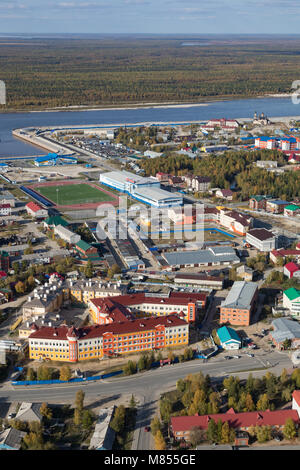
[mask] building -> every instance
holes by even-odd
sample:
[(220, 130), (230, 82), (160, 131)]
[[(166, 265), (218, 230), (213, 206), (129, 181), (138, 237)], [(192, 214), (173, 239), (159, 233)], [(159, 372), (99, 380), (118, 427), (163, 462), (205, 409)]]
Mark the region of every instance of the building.
[(266, 136), (263, 136), (255, 138), (255, 147), (258, 148), (265, 149), (269, 149), (271, 150), (276, 148), (277, 146), (277, 142), (275, 138)]
[(284, 212), (284, 208), (289, 205), (289, 202), (281, 200), (268, 200), (266, 203), (266, 211), (269, 212), (276, 214), (282, 213)]
[(51, 216), (44, 221), (43, 223), (45, 228), (51, 229), (55, 227), (60, 225), (64, 227), (66, 227), (69, 225), (67, 221), (60, 216), (58, 215), (54, 216)]
[(34, 202), (30, 201), (31, 202), (27, 203), (25, 207), (28, 214), (34, 218), (43, 219), (48, 217), (48, 211), (40, 206), (40, 205)]
[(221, 209), (219, 215), (219, 224), (228, 229), (241, 236), (245, 236), (248, 230), (251, 228), (252, 224), (253, 218), (242, 214), (236, 211), (232, 211), (225, 209)]
[(267, 230), (263, 228), (257, 228), (249, 230), (246, 234), (246, 242), (260, 251), (265, 252), (273, 251), (276, 247), (276, 236), (272, 232)]
[(70, 244), (76, 244), (81, 240), (81, 236), (71, 231), (65, 227), (61, 225), (57, 225), (54, 229), (54, 233), (60, 238)]
[(293, 287), (288, 289), (283, 292), (283, 307), (288, 309), (289, 310), (291, 315), (297, 318), (299, 318), (300, 314), (300, 290), (297, 289)]
[(245, 281), (250, 281), (250, 283), (253, 279), (254, 270), (245, 265), (243, 265), (238, 267), (237, 266), (236, 272), (239, 278), (241, 278)]
[(177, 314), (188, 323), (193, 322), (196, 320), (200, 310), (205, 310), (207, 299), (207, 294), (203, 293), (187, 293), (169, 292), (168, 294), (140, 293), (124, 295), (117, 297), (101, 299), (91, 299), (89, 303), (91, 317), (94, 323), (99, 324), (103, 324), (126, 320), (126, 318), (131, 319), (138, 317), (163, 317), (172, 314)]
[(277, 161), (267, 160), (259, 160), (256, 162), (256, 166), (259, 168), (277, 168), (278, 164), (278, 162)]
[(258, 289), (256, 284), (252, 282), (235, 281), (226, 299), (221, 303), (220, 310), (220, 324), (227, 323), (234, 325), (239, 325), (248, 326), (250, 323), (252, 314), (256, 305), (258, 294)]
[(258, 211), (259, 210), (265, 210), (266, 208), (266, 203), (268, 199), (271, 199), (267, 196), (261, 195), (255, 195), (257, 196), (252, 196), (249, 200), (249, 208), (252, 210)]
[(289, 217), (293, 217), (299, 215), (300, 215), (300, 205), (290, 204), (284, 208), (284, 215)]
[(173, 207), (169, 209), (168, 210), (168, 216), (174, 223), (175, 224), (187, 225), (191, 225), (196, 222), (196, 209), (191, 205), (186, 206), (186, 205), (183, 207)]
[(98, 252), (97, 248), (91, 245), (83, 240), (78, 240), (80, 241), (76, 242), (74, 248), (77, 252), (81, 258), (81, 259), (86, 261), (90, 260), (93, 262), (98, 262), (100, 258)]
[(291, 258), (295, 261), (298, 262), (300, 261), (300, 250), (298, 249), (293, 249), (295, 250), (282, 248), (280, 249), (274, 250), (270, 252), (270, 260), (275, 264), (279, 262), (282, 258), (285, 262), (286, 257)]
[(194, 176), (191, 181), (191, 188), (196, 192), (204, 192), (208, 191), (211, 185), (211, 180), (209, 177), (195, 176)]
[(223, 118), (219, 119), (212, 119), (207, 122), (207, 127), (213, 127), (211, 128), (219, 127), (223, 129), (236, 129), (240, 126), (239, 125), (238, 121), (232, 119), (228, 119)]
[(175, 205), (182, 205), (183, 201), (182, 197), (164, 190), (160, 189), (160, 181), (157, 179), (152, 177), (148, 178), (136, 175), (126, 171), (114, 171), (100, 174), (100, 181), (101, 183), (117, 190), (128, 194), (132, 197), (144, 203), (158, 208), (165, 207), (169, 207)]
[(20, 450), (23, 437), (26, 435), (26, 432), (23, 432), (11, 427), (6, 429), (0, 433), (0, 450)]
[(273, 411), (259, 411), (236, 413), (232, 407), (225, 413), (214, 414), (198, 416), (177, 416), (171, 418), (170, 432), (176, 441), (183, 440), (189, 442), (191, 431), (195, 428), (206, 431), (209, 422), (212, 418), (217, 424), (220, 419), (223, 425), (224, 422), (228, 422), (230, 428), (232, 428), (236, 431), (248, 431), (249, 428), (257, 426), (270, 426), (274, 429), (278, 430), (282, 430), (285, 425), (287, 419), (292, 419), (297, 429), (299, 425), (299, 416), (296, 409), (289, 409)]
[(28, 422), (41, 422), (43, 417), (41, 413), (40, 414), (41, 403), (35, 403), (23, 402), (20, 407), (16, 415), (15, 419), (18, 420)]
[(288, 262), (284, 267), (283, 271), (285, 276), (287, 276), (290, 280), (292, 277), (296, 278), (300, 278), (300, 267), (296, 264), (293, 262)]
[(229, 189), (219, 189), (221, 190), (217, 190), (215, 194), (217, 198), (225, 199), (229, 201), (231, 201), (233, 198), (233, 192)]
[(10, 269), (10, 258), (9, 254), (5, 251), (0, 251), (0, 270), (6, 272)]
[(9, 204), (10, 206), (10, 207), (14, 208), (16, 204), (16, 198), (8, 191), (2, 191), (2, 194), (0, 194), (0, 204)]
[(292, 409), (297, 411), (297, 412), (300, 417), (300, 391), (295, 389), (292, 395)]
[(232, 247), (221, 247), (211, 247), (207, 249), (203, 249), (195, 251), (186, 251), (166, 252), (162, 254), (162, 258), (166, 261), (167, 265), (173, 270), (178, 269), (189, 267), (214, 266), (237, 264), (240, 260), (235, 251)]
[(123, 284), (119, 282), (115, 283), (109, 282), (108, 283), (100, 281), (96, 279), (90, 279), (85, 281), (81, 280), (75, 282), (71, 280), (67, 281), (67, 285), (69, 290), (70, 299), (85, 303), (87, 305), (89, 304), (89, 300), (96, 298), (101, 298), (114, 297), (118, 296), (123, 295), (127, 292), (127, 285)]
[(111, 450), (115, 439), (115, 434), (114, 430), (110, 426), (110, 424), (114, 414), (115, 406), (112, 406), (108, 408), (103, 408), (99, 410), (99, 414), (98, 417), (93, 434), (90, 441), (89, 450)]
[(284, 349), (284, 343), (287, 339), (291, 341), (291, 348), (295, 349), (300, 347), (300, 325), (297, 321), (291, 320), (283, 317), (272, 320), (272, 324), (273, 330), (269, 334), (270, 338), (278, 349)]
[(9, 203), (5, 203), (7, 204), (0, 204), (0, 216), (11, 216), (11, 207)]
[(49, 154), (45, 156), (37, 157), (34, 162), (35, 166), (39, 167), (48, 166), (53, 166), (71, 164), (77, 164), (78, 160), (77, 157), (71, 154), (65, 155), (59, 155), (55, 153), (49, 153)]
[(54, 361), (74, 362), (108, 357), (136, 352), (136, 353), (173, 347), (188, 346), (189, 337), (188, 324), (176, 315), (169, 315), (165, 317), (155, 317), (139, 319), (106, 325), (97, 325), (84, 327), (77, 329), (63, 325), (57, 328), (50, 327), (34, 328), (33, 332), (29, 337), (29, 358), (37, 360), (47, 358)]
[(222, 277), (211, 276), (201, 273), (195, 273), (197, 274), (189, 273), (179, 273), (175, 275), (174, 282), (179, 285), (187, 287), (192, 286), (196, 286), (202, 288), (208, 288), (215, 289), (219, 290), (223, 288), (224, 280)]
[(233, 329), (229, 327), (225, 326), (223, 326), (217, 330), (217, 334), (219, 338), (220, 342), (220, 344), (224, 349), (229, 350), (233, 350), (240, 349), (242, 343), (240, 338), (237, 332)]

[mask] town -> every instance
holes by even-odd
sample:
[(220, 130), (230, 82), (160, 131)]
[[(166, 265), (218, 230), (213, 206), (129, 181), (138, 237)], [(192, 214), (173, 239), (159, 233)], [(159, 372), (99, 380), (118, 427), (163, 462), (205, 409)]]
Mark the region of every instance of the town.
[[(272, 118), (256, 113), (251, 120), (224, 119), (187, 123), (143, 123), (136, 125), (14, 129), (13, 135), (48, 151), (46, 156), (1, 158), (0, 337), (1, 386), (0, 397), (11, 397), (0, 405), (1, 422), (0, 449), (90, 449), (117, 450), (212, 449), (256, 449), (299, 446), (300, 426), (300, 198), (299, 190), (300, 122), (285, 118)], [(62, 402), (58, 395), (62, 384), (69, 385)], [(131, 382), (122, 378), (131, 375)]]

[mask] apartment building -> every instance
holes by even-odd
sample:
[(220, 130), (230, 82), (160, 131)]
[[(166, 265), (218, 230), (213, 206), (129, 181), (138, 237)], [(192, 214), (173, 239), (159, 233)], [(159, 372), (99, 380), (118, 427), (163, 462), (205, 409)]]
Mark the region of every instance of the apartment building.
[(251, 227), (253, 218), (240, 213), (236, 211), (229, 211), (225, 209), (221, 209), (220, 211), (219, 224), (226, 228), (241, 236), (245, 236), (247, 232)]
[(127, 316), (129, 319), (139, 317), (163, 317), (172, 314), (178, 314), (188, 323), (195, 321), (198, 313), (201, 309), (205, 309), (208, 295), (205, 293), (185, 293), (169, 292), (171, 293), (162, 295), (147, 293), (140, 293), (127, 295), (106, 299), (91, 299), (89, 303), (91, 317), (94, 323), (99, 324), (104, 324), (111, 323), (115, 321), (123, 321)]
[(118, 296), (125, 294), (127, 291), (127, 285), (121, 284), (120, 282), (116, 283), (108, 283), (96, 280), (97, 279), (90, 279), (85, 281), (81, 280), (75, 282), (71, 280), (67, 281), (67, 286), (69, 290), (71, 300), (75, 300), (79, 302), (82, 302), (88, 305), (90, 300), (96, 298), (102, 298)]
[(188, 345), (189, 337), (188, 324), (176, 315), (171, 315), (161, 318), (145, 318), (106, 325), (95, 325), (77, 329), (63, 325), (57, 328), (49, 327), (39, 328), (33, 325), (33, 333), (28, 337), (29, 347), (29, 358), (35, 360), (44, 359), (67, 362), (74, 362), (108, 357), (141, 352)]
[(255, 307), (258, 295), (258, 291), (257, 284), (252, 282), (235, 281), (226, 299), (221, 303), (220, 310), (220, 324), (227, 323), (234, 325), (248, 326), (250, 323), (252, 313)]

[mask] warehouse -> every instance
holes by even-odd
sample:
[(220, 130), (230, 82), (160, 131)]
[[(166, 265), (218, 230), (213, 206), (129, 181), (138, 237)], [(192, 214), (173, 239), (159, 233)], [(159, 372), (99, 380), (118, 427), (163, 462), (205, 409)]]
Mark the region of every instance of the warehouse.
[(226, 265), (239, 263), (240, 261), (235, 251), (232, 247), (212, 247), (204, 250), (190, 251), (180, 251), (168, 253), (163, 253), (162, 256), (168, 264), (172, 269), (188, 267), (210, 266), (219, 265)]
[(63, 225), (59, 225), (54, 228), (54, 233), (60, 237), (62, 239), (71, 244), (75, 244), (79, 242), (81, 239), (80, 235), (74, 233), (68, 229), (62, 226)]
[(225, 280), (221, 277), (210, 276), (202, 273), (191, 274), (193, 273), (179, 273), (175, 275), (174, 280), (175, 284), (186, 286), (195, 286), (205, 288), (218, 289), (218, 290), (223, 288), (224, 281)]
[(300, 326), (298, 322), (293, 320), (288, 319), (283, 317), (284, 318), (278, 318), (273, 320), (272, 323), (273, 331), (270, 332), (271, 339), (278, 349), (283, 349), (283, 345), (286, 340), (291, 341), (292, 349), (300, 348)]
[(182, 196), (160, 189), (160, 182), (155, 178), (149, 177), (149, 178), (136, 175), (126, 171), (112, 171), (100, 175), (100, 183), (101, 183), (117, 190), (128, 194), (132, 197), (142, 202), (158, 208), (165, 207), (169, 207), (175, 205), (180, 205), (184, 202)]

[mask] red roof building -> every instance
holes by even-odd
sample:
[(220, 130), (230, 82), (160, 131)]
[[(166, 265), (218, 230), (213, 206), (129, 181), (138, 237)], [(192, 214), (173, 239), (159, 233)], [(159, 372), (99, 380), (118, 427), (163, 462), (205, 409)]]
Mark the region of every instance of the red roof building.
[(48, 215), (48, 211), (36, 203), (32, 201), (30, 201), (25, 207), (28, 214), (34, 217), (41, 218), (46, 218)]
[(184, 439), (185, 441), (189, 441), (190, 431), (195, 427), (203, 430), (207, 429), (209, 421), (212, 419), (217, 423), (220, 419), (223, 423), (228, 422), (229, 426), (237, 431), (246, 431), (253, 426), (271, 426), (278, 429), (283, 429), (287, 419), (290, 417), (298, 428), (300, 422), (297, 410), (293, 409), (289, 409), (274, 411), (257, 411), (241, 413), (237, 413), (231, 408), (225, 413), (197, 416), (180, 416), (172, 417), (170, 429), (175, 439), (178, 440)]
[[(284, 267), (283, 273), (284, 271), (284, 273), (289, 279), (293, 277), (300, 277), (300, 268), (297, 264), (293, 262), (288, 262)], [(298, 276), (297, 274), (298, 272)]]

